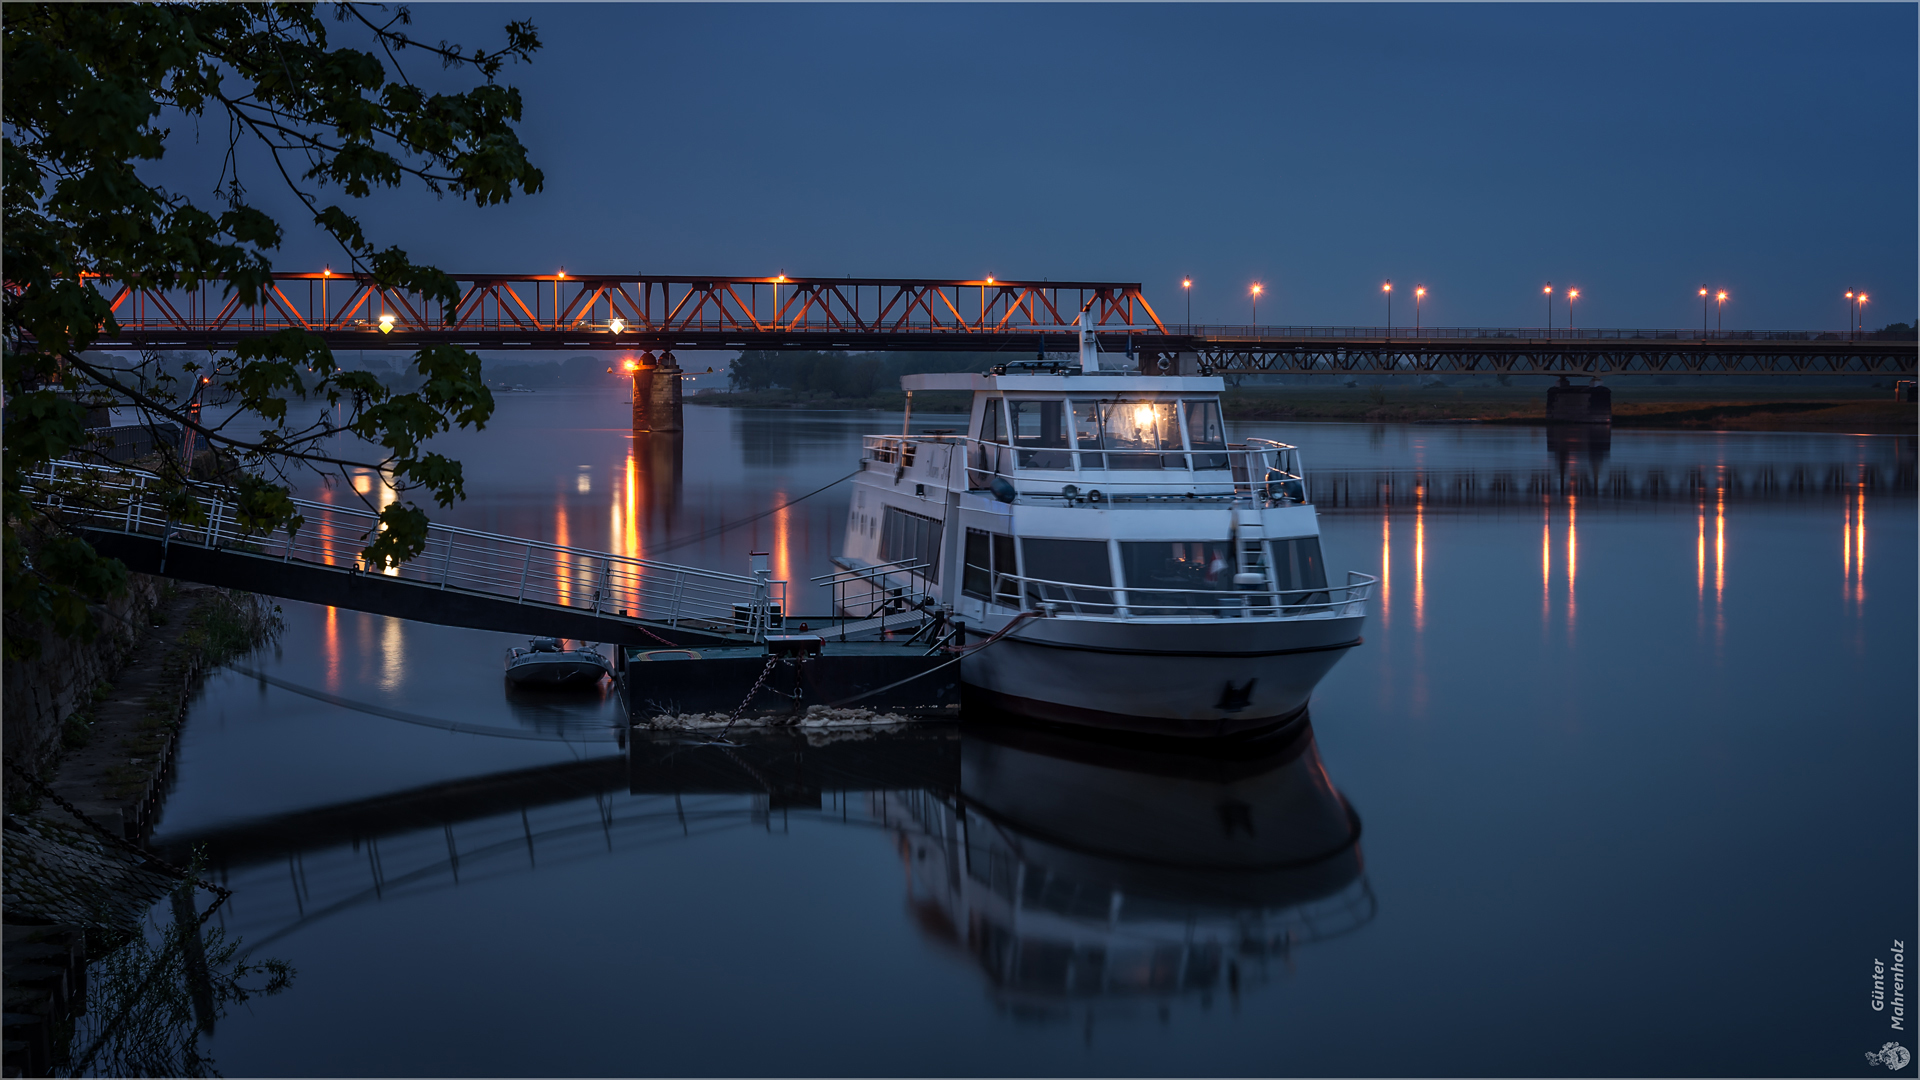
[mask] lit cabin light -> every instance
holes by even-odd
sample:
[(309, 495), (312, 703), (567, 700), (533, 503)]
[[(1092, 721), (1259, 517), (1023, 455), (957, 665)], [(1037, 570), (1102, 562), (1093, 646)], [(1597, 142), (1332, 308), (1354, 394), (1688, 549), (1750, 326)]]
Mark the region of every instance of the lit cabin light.
[(1137, 429), (1148, 430), (1153, 428), (1154, 410), (1151, 405), (1143, 404), (1134, 407), (1133, 418)]
[(610, 332), (617, 334), (622, 332), (626, 327), (626, 321), (618, 316), (609, 321), (608, 326)]
[(384, 334), (391, 333), (395, 324), (395, 316), (389, 313), (380, 315), (378, 319), (379, 331)]

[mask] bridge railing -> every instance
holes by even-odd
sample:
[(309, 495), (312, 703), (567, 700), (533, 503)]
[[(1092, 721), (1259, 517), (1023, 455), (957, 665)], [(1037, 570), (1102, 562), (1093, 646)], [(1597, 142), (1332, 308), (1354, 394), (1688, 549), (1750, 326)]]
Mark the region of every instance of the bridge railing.
[(756, 576), (733, 575), (675, 564), (434, 523), (429, 525), (424, 552), (398, 567), (376, 568), (364, 564), (361, 552), (381, 528), (377, 511), (308, 500), (292, 500), (303, 521), (294, 531), (248, 529), (240, 520), (231, 491), (197, 485), (186, 493), (197, 512), (191, 513), (160, 491), (157, 477), (137, 471), (73, 462), (57, 462), (36, 477), (39, 504), (64, 511), (83, 527), (165, 538), (168, 543), (232, 550), (510, 600), (693, 628), (739, 632), (760, 639), (785, 607), (786, 582)]
[(1850, 335), (1844, 331), (1777, 330), (1707, 330), (1636, 328), (1440, 327), (1293, 326), (1234, 324), (1166, 324), (1167, 335), (1223, 339), (1295, 339), (1427, 341), (1491, 340), (1620, 341), (1783, 342), (1825, 341), (1832, 342), (1893, 340), (1872, 332)]
[(1070, 617), (1106, 621), (1123, 621), (1251, 618), (1270, 619), (1328, 618), (1362, 613), (1377, 577), (1349, 570), (1346, 585), (1276, 591), (1267, 587), (1209, 589), (1202, 587), (1179, 589), (1072, 583), (1008, 574), (994, 574), (993, 594), (1003, 603), (1016, 602), (1021, 610), (1040, 612), (1052, 617)]

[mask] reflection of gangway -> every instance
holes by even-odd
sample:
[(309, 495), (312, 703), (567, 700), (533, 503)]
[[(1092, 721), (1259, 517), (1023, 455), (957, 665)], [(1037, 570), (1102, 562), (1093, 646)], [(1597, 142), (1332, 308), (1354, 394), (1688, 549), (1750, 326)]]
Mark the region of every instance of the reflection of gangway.
[(138, 471), (60, 461), (33, 478), (36, 503), (59, 511), (103, 553), (121, 559), (136, 571), (438, 624), (638, 645), (667, 635), (677, 642), (762, 639), (785, 602), (785, 584), (762, 572), (739, 575), (431, 523), (424, 552), (399, 567), (380, 569), (363, 564), (361, 551), (381, 527), (377, 514), (364, 508), (293, 499), (303, 520), (295, 531), (250, 528), (229, 490), (200, 485), (164, 492), (158, 477)]

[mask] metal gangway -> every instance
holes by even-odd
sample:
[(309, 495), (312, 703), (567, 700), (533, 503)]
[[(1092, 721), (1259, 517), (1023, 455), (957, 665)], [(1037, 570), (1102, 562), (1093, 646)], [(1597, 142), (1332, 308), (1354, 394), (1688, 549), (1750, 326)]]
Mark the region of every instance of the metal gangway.
[(381, 528), (377, 512), (364, 507), (301, 499), (291, 500), (302, 520), (293, 530), (248, 528), (232, 490), (202, 483), (173, 487), (151, 472), (61, 460), (32, 476), (35, 504), (60, 514), (106, 554), (122, 558), (139, 571), (450, 625), (540, 633), (571, 627), (602, 632), (554, 633), (589, 640), (638, 642), (654, 636), (647, 628), (678, 630), (703, 637), (760, 641), (785, 609), (786, 583), (763, 572), (742, 575), (434, 523), (429, 525), (424, 551), (398, 567), (370, 567), (361, 552)]

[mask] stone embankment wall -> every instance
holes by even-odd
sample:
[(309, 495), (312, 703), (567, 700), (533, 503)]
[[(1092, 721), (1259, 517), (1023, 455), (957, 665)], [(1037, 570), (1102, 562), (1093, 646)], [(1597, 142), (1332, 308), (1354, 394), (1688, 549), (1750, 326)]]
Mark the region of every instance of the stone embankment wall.
[(129, 594), (94, 609), (101, 632), (92, 642), (73, 641), (42, 631), (39, 656), (28, 660), (5, 661), (0, 673), (0, 739), (8, 759), (35, 773), (43, 773), (58, 756), (64, 723), (91, 703), (95, 695), (117, 675), (150, 626), (151, 616), (164, 591), (164, 580), (145, 575), (129, 575)]

